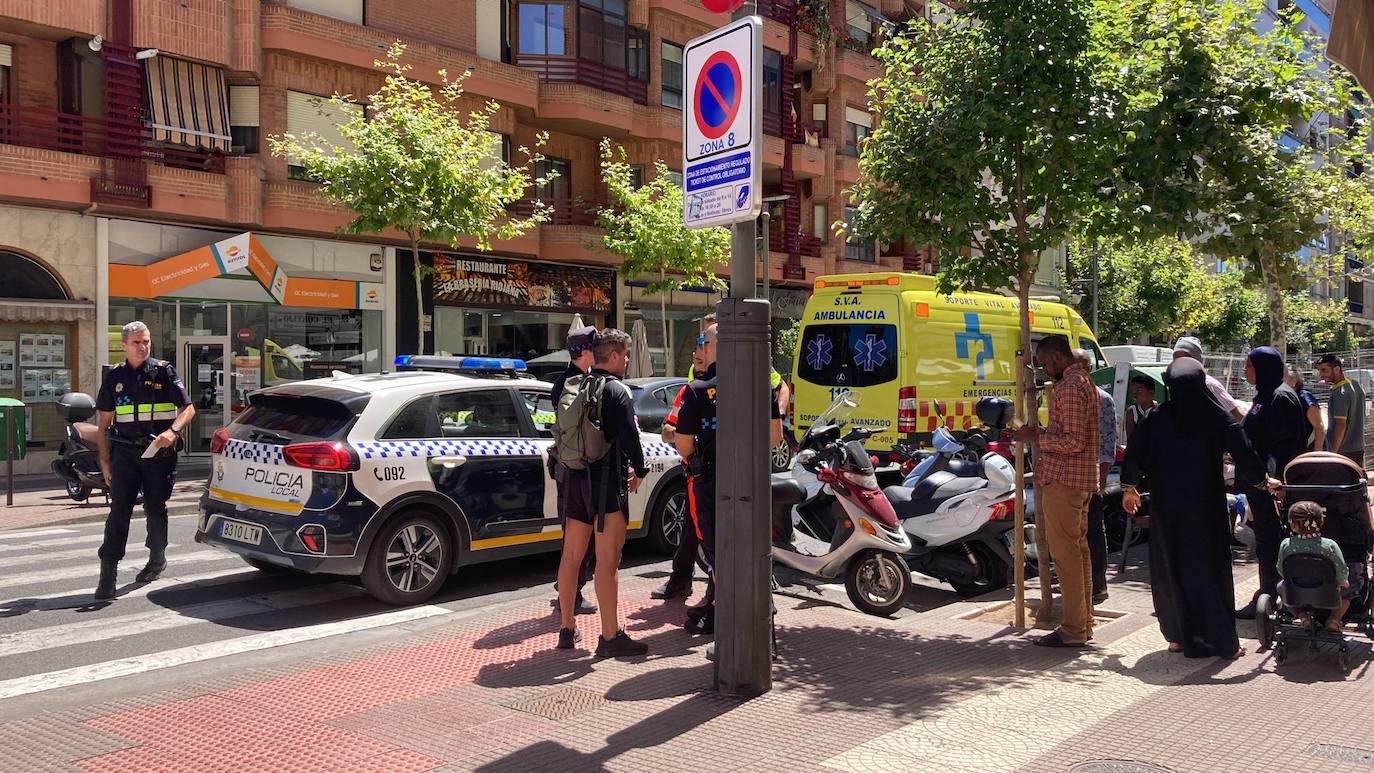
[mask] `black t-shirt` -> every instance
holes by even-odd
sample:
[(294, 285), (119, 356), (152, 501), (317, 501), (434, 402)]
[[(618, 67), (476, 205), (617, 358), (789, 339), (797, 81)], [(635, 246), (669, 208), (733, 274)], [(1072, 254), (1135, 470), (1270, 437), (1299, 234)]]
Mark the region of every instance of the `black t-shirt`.
[(715, 461), (715, 445), (717, 430), (717, 380), (716, 363), (708, 367), (705, 374), (687, 385), (682, 392), (682, 400), (677, 412), (677, 432), (690, 434), (694, 437), (695, 453), (705, 465), (713, 465)]
[(98, 394), (96, 404), (97, 410), (116, 414), (111, 431), (122, 438), (141, 442), (170, 428), (179, 410), (191, 402), (184, 383), (169, 362), (148, 357), (139, 368), (131, 368), (126, 362), (108, 372)]

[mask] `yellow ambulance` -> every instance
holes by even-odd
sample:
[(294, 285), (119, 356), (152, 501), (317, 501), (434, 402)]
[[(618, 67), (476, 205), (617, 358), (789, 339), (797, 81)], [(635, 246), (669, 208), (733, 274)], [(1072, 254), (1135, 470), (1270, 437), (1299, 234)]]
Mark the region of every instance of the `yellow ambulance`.
[[(973, 292), (944, 295), (935, 292), (935, 277), (901, 272), (820, 276), (803, 315), (793, 373), (793, 406), (796, 429), (803, 434), (841, 392), (858, 392), (862, 398), (849, 423), (881, 430), (867, 445), (871, 452), (887, 451), (900, 443), (914, 443), (934, 432), (942, 415), (950, 429), (963, 430), (975, 426), (974, 406), (984, 396), (1012, 397), (1015, 382), (1014, 362), (1019, 340), (1019, 300), (1008, 296)], [(1089, 350), (1100, 365), (1103, 361), (1094, 335), (1077, 311), (1061, 303), (1031, 301), (1033, 341), (1055, 334), (1067, 335), (1071, 345)]]

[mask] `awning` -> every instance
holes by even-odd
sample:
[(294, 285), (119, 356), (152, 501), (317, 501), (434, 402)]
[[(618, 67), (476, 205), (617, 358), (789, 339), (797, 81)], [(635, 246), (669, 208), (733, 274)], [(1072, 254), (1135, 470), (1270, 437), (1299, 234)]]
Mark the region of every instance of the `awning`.
[(1349, 70), (1367, 93), (1374, 93), (1374, 0), (1341, 0), (1336, 6), (1328, 39), (1327, 56)]
[(0, 299), (0, 322), (23, 323), (58, 322), (75, 322), (95, 319), (95, 303), (87, 301), (66, 301), (14, 300)]
[(145, 61), (145, 88), (148, 95), (149, 125), (154, 129), (154, 139), (158, 141), (229, 152), (230, 144), (227, 94), (223, 69), (172, 57), (159, 55)]

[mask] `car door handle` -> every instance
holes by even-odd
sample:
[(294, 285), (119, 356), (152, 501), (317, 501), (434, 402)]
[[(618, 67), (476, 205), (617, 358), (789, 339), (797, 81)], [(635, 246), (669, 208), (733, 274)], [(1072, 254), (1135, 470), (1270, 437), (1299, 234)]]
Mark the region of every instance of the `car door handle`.
[(430, 461), (434, 464), (440, 465), (446, 469), (455, 469), (466, 463), (467, 459), (465, 456), (441, 456), (437, 457), (432, 457)]

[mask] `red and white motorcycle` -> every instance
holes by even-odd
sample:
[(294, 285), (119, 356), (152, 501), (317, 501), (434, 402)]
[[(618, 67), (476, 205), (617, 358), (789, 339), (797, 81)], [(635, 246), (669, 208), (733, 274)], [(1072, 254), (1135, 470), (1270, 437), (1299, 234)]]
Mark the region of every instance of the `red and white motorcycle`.
[[(849, 599), (860, 611), (881, 616), (891, 615), (902, 606), (911, 587), (910, 571), (904, 558), (913, 546), (876, 479), (874, 461), (862, 444), (877, 431), (859, 427), (845, 432), (846, 420), (859, 403), (859, 396), (850, 393), (841, 395), (815, 422), (802, 438), (794, 472), (772, 476), (773, 560), (800, 572), (823, 578), (843, 577)], [(800, 476), (816, 480), (810, 490)]]

